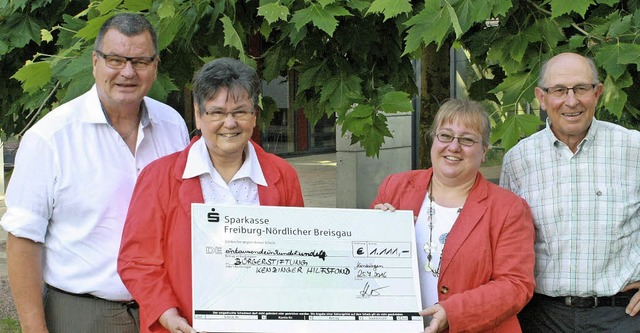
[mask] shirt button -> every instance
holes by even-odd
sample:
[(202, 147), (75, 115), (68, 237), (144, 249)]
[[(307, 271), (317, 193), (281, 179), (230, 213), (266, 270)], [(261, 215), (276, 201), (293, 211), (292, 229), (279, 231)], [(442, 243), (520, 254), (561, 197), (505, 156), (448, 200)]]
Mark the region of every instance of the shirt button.
[(597, 191), (596, 194), (597, 196), (601, 196), (602, 194), (602, 192), (601, 191)]
[(446, 286), (442, 286), (440, 289), (440, 293), (445, 294), (447, 294), (449, 292), (449, 288)]

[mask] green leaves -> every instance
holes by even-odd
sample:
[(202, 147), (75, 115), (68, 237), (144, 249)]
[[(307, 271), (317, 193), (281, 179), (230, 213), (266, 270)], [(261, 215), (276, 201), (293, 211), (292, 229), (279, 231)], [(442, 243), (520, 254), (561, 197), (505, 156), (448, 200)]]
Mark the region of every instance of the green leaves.
[(343, 124), (343, 135), (345, 134), (347, 129), (356, 137), (363, 137), (366, 131), (372, 127), (373, 123), (373, 118), (374, 110), (373, 106), (364, 104), (358, 104), (348, 113)]
[(273, 24), (275, 22), (279, 20), (286, 21), (289, 14), (289, 11), (287, 7), (282, 5), (279, 3), (270, 3), (260, 6), (258, 9), (258, 15), (262, 16), (266, 19), (269, 24)]
[(439, 6), (433, 1), (429, 1), (422, 11), (408, 20), (405, 25), (409, 27), (405, 39), (406, 43), (405, 49), (402, 55), (410, 54), (417, 50), (421, 45), (435, 42), (438, 46), (441, 46), (451, 26), (451, 22), (447, 9)]
[(30, 61), (11, 77), (22, 82), (22, 87), (25, 92), (29, 93), (33, 93), (44, 86), (50, 81), (52, 74), (50, 64), (49, 62), (32, 62)]
[[(368, 103), (354, 103), (348, 107), (347, 112), (338, 113), (338, 121), (342, 123), (342, 136), (348, 131), (351, 133), (351, 144), (359, 142), (364, 149), (367, 157), (378, 156), (380, 147), (384, 144), (386, 137), (393, 137), (386, 124), (387, 119), (383, 112), (389, 114), (401, 112), (414, 112), (409, 95), (404, 92), (391, 90), (374, 99)], [(381, 100), (379, 104), (375, 102), (377, 99)], [(387, 89), (379, 89), (382, 91)]]
[(602, 102), (609, 112), (619, 118), (622, 116), (622, 113), (627, 101), (628, 96), (623, 89), (629, 87), (634, 83), (628, 74), (616, 81), (610, 76), (607, 76), (604, 82), (604, 92), (602, 98)]
[(368, 10), (366, 14), (383, 13), (385, 21), (401, 14), (410, 13), (412, 6), (409, 0), (374, 0)]
[(409, 94), (399, 91), (392, 91), (387, 93), (383, 96), (381, 100), (380, 107), (383, 111), (387, 113), (410, 112), (414, 111)]
[(298, 31), (304, 26), (311, 23), (316, 27), (325, 32), (327, 35), (332, 36), (338, 24), (338, 21), (336, 17), (345, 16), (352, 16), (345, 8), (334, 4), (323, 6), (321, 4), (311, 3), (309, 7), (299, 10), (292, 17), (291, 21), (295, 26)]
[(539, 130), (540, 125), (544, 124), (536, 114), (517, 114), (508, 118), (502, 123), (498, 124), (492, 133), (491, 138), (491, 142), (495, 142), (500, 141), (500, 145), (507, 150), (514, 146), (521, 138), (528, 136)]
[(7, 53), (9, 49), (9, 45), (5, 42), (2, 40), (0, 40), (0, 55), (3, 55)]
[(348, 106), (351, 99), (361, 92), (360, 84), (362, 80), (358, 77), (354, 75), (342, 75), (340, 76), (333, 77), (324, 82), (320, 97), (320, 103), (326, 103), (329, 109), (337, 111)]
[(10, 45), (19, 48), (24, 46), (33, 41), (40, 42), (40, 30), (43, 28), (40, 22), (32, 17), (28, 16), (21, 17), (17, 16), (14, 16), (9, 18), (5, 24), (7, 24), (9, 29), (5, 31), (5, 36), (2, 40), (8, 40)]
[(570, 22), (566, 22), (562, 19), (554, 19), (546, 18), (544, 19), (540, 19), (533, 23), (531, 29), (538, 32), (542, 34), (542, 38), (545, 44), (549, 49), (553, 49), (557, 46), (559, 42), (566, 40), (566, 37), (562, 29), (563, 28), (569, 25)]
[(106, 14), (112, 11), (117, 8), (117, 6), (121, 4), (123, 0), (103, 0), (98, 4), (97, 8), (98, 12), (102, 15)]
[(342, 123), (342, 135), (344, 136), (347, 131), (351, 132), (351, 144), (356, 144), (358, 141), (364, 149), (367, 157), (379, 156), (379, 152), (380, 148), (385, 141), (385, 137), (392, 137), (387, 125), (387, 119), (382, 113), (376, 112), (372, 105), (356, 104), (345, 116)]
[(166, 18), (173, 18), (175, 15), (175, 8), (172, 2), (173, 1), (163, 1), (159, 7), (158, 10), (158, 14), (159, 18), (163, 19)]
[(244, 49), (241, 37), (239, 35), (234, 27), (232, 22), (229, 17), (223, 16), (221, 19), (224, 29), (224, 46), (230, 46), (236, 49), (241, 52), (244, 52)]
[[(209, 1), (165, 0), (104, 0), (90, 3), (86, 8), (68, 7), (69, 1), (32, 0), (0, 1), (0, 37), (0, 53), (5, 79), (0, 85), (0, 91), (12, 91), (7, 96), (22, 96), (9, 102), (0, 99), (0, 106), (14, 119), (40, 105), (56, 83), (55, 101), (46, 102), (48, 107), (84, 92), (93, 83), (90, 61), (90, 44), (102, 23), (117, 11), (142, 12), (157, 29), (162, 60), (158, 79), (149, 94), (163, 101), (172, 92), (189, 86), (193, 72), (209, 59), (224, 56), (236, 57), (256, 67), (266, 81), (283, 77), (291, 80), (293, 106), (302, 108), (312, 124), (326, 114), (337, 114), (337, 124), (351, 133), (352, 143), (362, 145), (369, 156), (376, 156), (385, 138), (392, 136), (386, 125), (386, 114), (413, 111), (411, 99), (417, 91), (411, 61), (421, 59), (425, 45), (462, 45), (469, 54), (470, 66), (457, 78), (471, 84), (468, 92), (475, 98), (492, 101), (496, 107), (491, 119), (497, 124), (492, 139), (507, 148), (536, 129), (541, 124), (535, 113), (528, 112), (541, 62), (560, 52), (577, 52), (594, 58), (604, 80), (605, 89), (600, 105), (621, 121), (636, 119), (640, 102), (639, 92), (640, 44), (637, 39), (640, 28), (640, 1), (621, 2), (613, 0), (421, 0), (263, 0), (251, 2), (232, 0)], [(266, 105), (270, 112), (278, 108), (267, 100)], [(423, 100), (447, 96), (420, 96)], [(17, 127), (3, 123), (3, 129)]]
[(502, 93), (502, 102), (503, 106), (508, 106), (516, 108), (515, 106), (528, 100), (534, 99), (534, 89), (537, 83), (537, 73), (530, 72), (524, 72), (514, 73), (505, 78), (498, 86), (491, 90), (492, 93)]
[(589, 6), (595, 4), (595, 2), (591, 0), (550, 0), (552, 16), (551, 14), (552, 19), (563, 15), (572, 12), (578, 13), (581, 17), (585, 17), (585, 14)]
[(621, 49), (620, 44), (604, 44), (594, 48), (595, 60), (600, 64), (611, 77), (615, 79), (619, 77), (626, 72), (626, 65), (619, 63)]
[(45, 29), (41, 29), (40, 33), (41, 35), (41, 40), (44, 42), (49, 42), (53, 41), (53, 37), (50, 31), (49, 31)]
[[(404, 23), (409, 29), (405, 38), (406, 43), (403, 55), (410, 54), (416, 51), (419, 47), (433, 42), (440, 47), (447, 38), (460, 38), (475, 25), (496, 17), (501, 14), (512, 6), (511, 1), (507, 0), (489, 0), (485, 1), (465, 0), (426, 0), (424, 8)], [(449, 32), (454, 30), (454, 36)]]
[(388, 128), (387, 119), (383, 114), (379, 113), (372, 118), (373, 122), (371, 126), (365, 126), (366, 136), (361, 138), (361, 145), (365, 148), (365, 152), (366, 156), (371, 157), (378, 157), (380, 148), (385, 141), (385, 137), (392, 137), (392, 135)]
[(463, 0), (458, 2), (455, 12), (458, 17), (457, 21), (459, 22), (460, 32), (456, 31), (456, 36), (459, 38), (465, 32), (469, 30), (472, 25), (478, 22), (481, 22), (491, 17), (492, 6), (490, 1), (488, 1), (483, 4), (479, 5), (477, 0)]
[(622, 64), (635, 64), (640, 69), (640, 44), (634, 43), (633, 44), (629, 43), (620, 44), (620, 50), (619, 54), (620, 54), (619, 62)]
[(160, 51), (164, 50), (175, 40), (182, 25), (182, 21), (179, 19), (173, 19), (169, 17), (161, 19), (159, 24), (156, 30), (158, 37), (158, 50)]
[(76, 37), (85, 39), (90, 40), (95, 38), (100, 28), (104, 23), (107, 19), (113, 16), (113, 12), (112, 14), (108, 14), (103, 16), (99, 16), (93, 19), (89, 20), (85, 26), (76, 33)]
[(123, 7), (127, 10), (133, 12), (141, 12), (147, 10), (149, 10), (152, 6), (153, 1), (151, 0), (124, 0), (124, 4)]
[(153, 98), (160, 101), (164, 101), (167, 99), (168, 95), (171, 91), (174, 91), (179, 89), (172, 81), (170, 77), (163, 73), (160, 73), (149, 91), (148, 95)]

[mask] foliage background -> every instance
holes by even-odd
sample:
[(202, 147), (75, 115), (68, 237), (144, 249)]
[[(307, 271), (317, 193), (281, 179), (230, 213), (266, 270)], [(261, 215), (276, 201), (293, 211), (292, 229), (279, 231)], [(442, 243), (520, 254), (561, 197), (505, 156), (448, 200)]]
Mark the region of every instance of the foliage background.
[[(0, 44), (0, 124), (3, 138), (21, 134), (31, 124), (56, 106), (86, 91), (93, 82), (90, 60), (93, 40), (99, 27), (109, 16), (121, 11), (142, 12), (158, 30), (161, 61), (158, 80), (149, 94), (172, 105), (189, 117), (189, 83), (194, 72), (206, 61), (219, 56), (237, 57), (257, 68), (266, 81), (282, 76), (297, 80), (292, 102), (295, 108), (302, 108), (312, 124), (324, 114), (336, 114), (341, 130), (352, 132), (352, 142), (362, 145), (369, 156), (376, 156), (385, 138), (391, 135), (387, 127), (385, 114), (413, 111), (411, 100), (417, 96), (423, 101), (421, 111), (422, 128), (426, 129), (439, 104), (448, 97), (448, 89), (443, 89), (443, 79), (449, 72), (447, 57), (449, 47), (465, 48), (478, 77), (467, 90), (471, 98), (485, 101), (494, 122), (492, 143), (508, 149), (521, 138), (535, 132), (541, 125), (533, 93), (542, 61), (560, 52), (575, 51), (595, 59), (605, 90), (597, 116), (635, 129), (640, 127), (640, 100), (638, 67), (640, 60), (639, 28), (640, 24), (640, 0), (484, 0), (219, 0), (215, 1), (149, 0), (58, 1), (48, 0), (0, 0)], [(425, 59), (422, 82), (429, 82), (429, 89), (417, 90), (411, 60)], [(274, 105), (272, 101), (264, 98), (261, 122), (269, 123)], [(440, 61), (426, 61), (435, 57)]]

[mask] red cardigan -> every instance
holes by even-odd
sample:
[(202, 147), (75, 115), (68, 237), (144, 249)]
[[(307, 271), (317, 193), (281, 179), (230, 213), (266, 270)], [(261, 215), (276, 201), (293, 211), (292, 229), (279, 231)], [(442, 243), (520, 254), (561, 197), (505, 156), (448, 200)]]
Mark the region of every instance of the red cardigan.
[[(529, 207), (525, 201), (511, 192), (487, 181), (479, 172), (473, 187), (445, 243), (438, 285), (439, 302), (445, 309), (448, 319), (450, 332), (522, 332), (516, 315), (532, 297), (535, 285), (534, 274), (534, 227)], [(379, 203), (389, 203), (399, 210), (413, 210), (415, 217), (419, 214), (433, 171), (429, 169), (411, 171), (390, 175), (382, 183), (371, 207)]]
[[(188, 153), (192, 145), (199, 138), (194, 138), (189, 146), (184, 150), (159, 159), (148, 165), (141, 173), (136, 183), (124, 228), (118, 263), (118, 271), (124, 283), (140, 306), (140, 332), (168, 332), (158, 322), (159, 316), (169, 308), (176, 307), (181, 315), (188, 320), (191, 326), (192, 301), (191, 262), (191, 203), (204, 203), (199, 177), (182, 179)], [(294, 168), (281, 158), (266, 152), (252, 141), (268, 186), (258, 186), (260, 205), (271, 206), (303, 206), (303, 197), (298, 177)]]

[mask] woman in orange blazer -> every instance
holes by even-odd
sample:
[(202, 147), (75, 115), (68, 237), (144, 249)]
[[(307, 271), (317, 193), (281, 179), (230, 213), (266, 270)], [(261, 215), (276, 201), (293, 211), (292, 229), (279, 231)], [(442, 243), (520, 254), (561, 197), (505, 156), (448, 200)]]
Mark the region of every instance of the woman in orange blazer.
[(514, 194), (486, 180), (479, 171), (489, 146), (490, 124), (488, 117), (479, 103), (466, 100), (451, 100), (444, 103), (436, 115), (431, 133), (434, 140), (431, 150), (432, 168), (425, 170), (416, 170), (390, 175), (382, 183), (371, 207), (384, 210), (412, 210), (415, 216), (416, 236), (423, 309), (420, 313), (425, 319), (425, 332), (521, 332), (516, 315), (532, 297), (535, 284), (533, 272), (534, 262), (534, 229), (529, 207), (525, 201)]
[(219, 58), (206, 64), (195, 76), (193, 85), (196, 126), (203, 134), (194, 138), (186, 149), (155, 161), (147, 166), (138, 177), (125, 224), (118, 261), (118, 271), (124, 283), (140, 306), (140, 333), (171, 332), (195, 333), (192, 321), (191, 203), (209, 203), (272, 206), (293, 206), (300, 207), (304, 205), (300, 183), (295, 169), (280, 157), (266, 152), (250, 139), (256, 123), (256, 112), (260, 83), (255, 70), (237, 60), (226, 58)]

